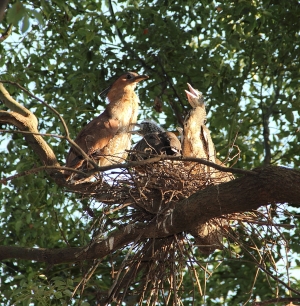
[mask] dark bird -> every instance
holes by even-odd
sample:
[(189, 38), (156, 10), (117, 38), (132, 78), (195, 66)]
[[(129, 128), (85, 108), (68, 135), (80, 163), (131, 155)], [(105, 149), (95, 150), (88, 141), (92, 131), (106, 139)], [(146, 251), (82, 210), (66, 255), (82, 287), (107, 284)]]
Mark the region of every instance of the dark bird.
[[(131, 141), (131, 131), (137, 119), (139, 104), (139, 99), (134, 90), (138, 82), (147, 79), (148, 75), (139, 75), (134, 72), (126, 72), (121, 76), (109, 87), (103, 92), (107, 97), (109, 103), (104, 112), (87, 124), (78, 135), (75, 140), (76, 144), (91, 158), (97, 161), (99, 166), (103, 166), (124, 161), (127, 156), (126, 150), (130, 149)], [(66, 166), (71, 168), (78, 169), (83, 167), (84, 159), (82, 155), (78, 153), (76, 149), (72, 147), (69, 152), (67, 157)], [(87, 169), (87, 164), (84, 168)]]
[[(149, 158), (149, 156), (154, 154), (161, 155), (181, 155), (181, 144), (180, 142), (174, 133), (166, 131), (161, 127), (155, 123), (151, 121), (143, 121), (142, 123), (136, 124), (140, 129), (131, 133), (136, 133), (143, 137), (133, 148), (136, 152), (131, 154), (130, 160), (140, 160)], [(143, 154), (139, 154), (140, 151)]]
[(184, 156), (202, 158), (212, 162), (215, 162), (216, 155), (215, 148), (211, 138), (210, 133), (208, 129), (205, 124), (206, 122), (206, 112), (205, 107), (204, 98), (201, 92), (195, 89), (188, 83), (189, 91), (186, 90), (187, 97), (190, 104), (192, 108), (189, 112), (184, 121), (184, 125), (182, 138), (182, 155)]

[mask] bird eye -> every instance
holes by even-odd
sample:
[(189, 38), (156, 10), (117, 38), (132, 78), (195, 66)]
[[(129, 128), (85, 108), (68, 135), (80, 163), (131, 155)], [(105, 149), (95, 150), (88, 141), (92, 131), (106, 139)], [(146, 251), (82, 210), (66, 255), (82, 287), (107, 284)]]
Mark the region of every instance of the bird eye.
[(132, 75), (131, 74), (127, 74), (126, 79), (129, 79), (127, 80), (132, 79)]

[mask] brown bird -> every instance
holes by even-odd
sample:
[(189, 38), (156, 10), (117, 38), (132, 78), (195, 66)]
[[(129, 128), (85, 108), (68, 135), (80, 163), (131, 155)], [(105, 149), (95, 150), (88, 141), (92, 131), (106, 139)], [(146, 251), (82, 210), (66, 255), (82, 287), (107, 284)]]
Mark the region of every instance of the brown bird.
[[(88, 156), (97, 161), (100, 166), (104, 166), (124, 161), (127, 156), (126, 150), (130, 148), (131, 142), (131, 131), (137, 119), (139, 103), (138, 97), (134, 91), (137, 83), (148, 78), (148, 75), (139, 75), (134, 72), (126, 72), (121, 76), (109, 87), (104, 92), (107, 96), (109, 103), (104, 112), (87, 124), (76, 137), (75, 141), (79, 146)], [(67, 157), (66, 166), (76, 169), (83, 168), (84, 161), (83, 156), (77, 152), (75, 148), (71, 148)], [(88, 165), (84, 165), (86, 170)]]
[[(144, 137), (132, 148), (138, 152), (132, 153), (130, 157), (131, 160), (140, 160), (149, 158), (152, 154), (163, 155), (181, 155), (181, 144), (180, 142), (174, 133), (166, 131), (161, 127), (155, 123), (151, 121), (143, 121), (142, 123), (136, 124), (140, 129), (136, 131), (132, 131), (132, 133), (136, 133)], [(139, 154), (139, 152), (143, 152), (147, 154)]]
[(195, 89), (188, 83), (189, 91), (186, 90), (187, 97), (189, 102), (192, 107), (192, 110), (190, 110), (184, 121), (183, 137), (182, 142), (182, 155), (185, 156), (201, 158), (206, 159), (209, 161), (214, 162), (216, 157), (215, 147), (212, 141), (209, 130), (205, 125), (206, 121), (206, 113), (204, 99), (202, 93)]
[[(206, 122), (206, 113), (203, 94), (195, 89), (188, 83), (189, 91), (186, 91), (187, 97), (192, 108), (185, 119), (182, 138), (183, 156), (202, 158), (214, 163), (221, 164), (223, 163), (216, 157), (215, 147), (208, 129), (205, 124)], [(191, 232), (195, 239), (195, 244), (197, 245), (200, 252), (206, 254), (211, 254), (216, 249), (222, 249), (223, 247), (222, 241), (223, 237), (223, 227), (227, 226), (227, 221), (219, 218), (217, 218), (213, 221), (209, 221)], [(208, 174), (210, 179), (213, 178), (212, 183), (217, 184), (231, 180), (230, 176), (226, 174), (206, 166), (200, 167), (201, 171), (203, 171), (205, 175)]]

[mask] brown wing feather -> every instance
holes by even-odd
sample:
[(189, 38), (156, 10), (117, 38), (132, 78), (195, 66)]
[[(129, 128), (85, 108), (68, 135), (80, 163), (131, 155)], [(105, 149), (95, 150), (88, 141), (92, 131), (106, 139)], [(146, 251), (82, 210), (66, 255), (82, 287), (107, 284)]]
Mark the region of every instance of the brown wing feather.
[(214, 144), (211, 137), (209, 129), (204, 125), (202, 127), (202, 131), (204, 136), (205, 142), (205, 144), (207, 155), (208, 160), (215, 163), (216, 161), (216, 153)]
[(181, 149), (182, 151), (181, 144), (181, 143), (175, 134), (171, 132), (165, 132), (165, 135), (167, 138), (166, 146), (168, 146), (170, 147), (168, 151), (167, 149), (167, 155), (181, 155)]
[[(106, 109), (101, 115), (95, 118), (84, 127), (78, 135), (75, 140), (76, 144), (78, 144), (87, 155), (91, 156), (95, 151), (103, 149), (114, 136), (118, 129), (119, 123), (117, 119), (110, 118), (110, 117)], [(83, 161), (82, 156), (73, 148), (71, 148), (67, 157), (66, 167), (78, 168), (82, 165)]]

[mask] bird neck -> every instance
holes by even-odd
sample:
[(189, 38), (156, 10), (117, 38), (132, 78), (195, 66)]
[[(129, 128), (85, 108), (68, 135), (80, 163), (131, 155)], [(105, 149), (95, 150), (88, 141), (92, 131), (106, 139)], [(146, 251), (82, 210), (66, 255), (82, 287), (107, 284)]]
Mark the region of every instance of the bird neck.
[(114, 87), (108, 92), (107, 97), (110, 103), (111, 104), (115, 104), (122, 103), (122, 101), (126, 101), (134, 98), (135, 100), (137, 97), (134, 91), (135, 86), (136, 88), (135, 84), (131, 84), (129, 87), (129, 85), (124, 87)]
[(138, 110), (138, 106), (139, 100), (137, 95), (135, 94), (133, 86), (128, 86), (120, 90), (116, 89), (109, 92), (108, 96), (109, 104), (106, 109), (110, 117), (119, 120), (119, 127), (125, 126), (129, 129), (132, 129), (132, 127), (129, 128), (128, 125), (130, 123), (135, 123), (137, 119)]
[(200, 125), (205, 124), (206, 118), (206, 112), (205, 108), (199, 106), (190, 110), (187, 116), (186, 115), (185, 123), (189, 124), (188, 125), (192, 124), (193, 125), (202, 126)]

